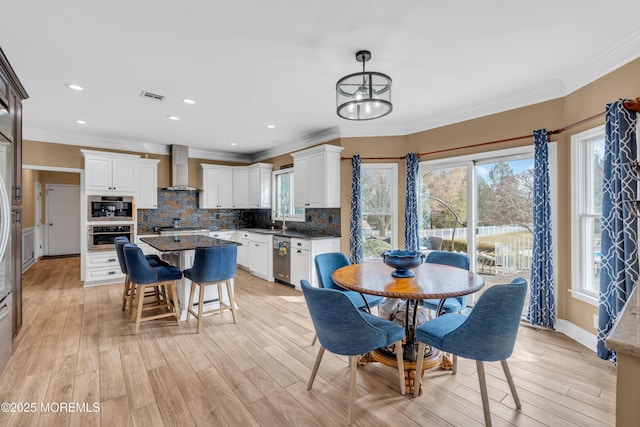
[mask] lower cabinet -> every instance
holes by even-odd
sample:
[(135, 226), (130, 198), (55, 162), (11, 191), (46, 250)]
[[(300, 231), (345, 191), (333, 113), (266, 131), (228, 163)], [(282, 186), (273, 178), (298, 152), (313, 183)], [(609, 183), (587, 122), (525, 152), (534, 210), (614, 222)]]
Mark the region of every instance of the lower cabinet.
[(229, 236), (228, 240), (238, 243), (237, 250), (237, 265), (247, 268), (248, 258), (249, 245), (248, 232), (234, 231)]
[(273, 271), (272, 264), (273, 260), (272, 249), (272, 240), (273, 236), (256, 233), (249, 233), (249, 255), (248, 266), (252, 274), (269, 281), (273, 281)]
[(113, 251), (105, 251), (89, 253), (86, 255), (85, 262), (85, 286), (89, 286), (102, 284), (123, 282), (125, 277), (121, 270), (119, 262), (115, 250)]
[(300, 280), (304, 279), (308, 281), (315, 287), (319, 287), (315, 266), (315, 256), (325, 253), (332, 252), (340, 252), (340, 238), (307, 239), (293, 238), (291, 240), (290, 276), (292, 282), (296, 289), (301, 290)]
[(300, 282), (303, 279), (311, 282), (312, 261), (309, 248), (310, 246), (310, 241), (308, 240), (293, 238), (291, 242), (290, 269), (290, 279), (295, 288), (299, 290), (301, 289)]

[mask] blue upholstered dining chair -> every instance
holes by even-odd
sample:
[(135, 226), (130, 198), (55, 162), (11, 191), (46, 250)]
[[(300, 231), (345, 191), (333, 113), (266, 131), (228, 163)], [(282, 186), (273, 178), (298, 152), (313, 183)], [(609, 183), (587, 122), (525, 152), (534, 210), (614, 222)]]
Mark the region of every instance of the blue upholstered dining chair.
[[(119, 236), (114, 239), (115, 248), (121, 271), (125, 276), (123, 292), (122, 312), (126, 309), (127, 300), (131, 299), (131, 292), (135, 289), (132, 287), (128, 276), (126, 264), (124, 258), (124, 254), (123, 250), (124, 244), (129, 243), (129, 239), (124, 236)], [(157, 255), (145, 255), (145, 257), (152, 267), (161, 266), (169, 266), (169, 264), (160, 259)], [(159, 290), (154, 289), (153, 293), (156, 297), (160, 297)], [(131, 305), (129, 309), (132, 309)]]
[(350, 370), (350, 383), (348, 413), (348, 425), (352, 425), (356, 383), (357, 357), (379, 348), (395, 345), (401, 394), (406, 394), (402, 343), (405, 333), (404, 327), (400, 325), (364, 312), (358, 309), (344, 292), (328, 288), (314, 288), (305, 280), (301, 280), (301, 286), (318, 339), (321, 345), (306, 389), (311, 389), (325, 350), (326, 349), (335, 354), (349, 356)]
[[(453, 375), (457, 372), (457, 356), (476, 360), (486, 426), (491, 426), (491, 420), (483, 361), (500, 361), (517, 408), (522, 408), (506, 359), (512, 354), (522, 313), (528, 283), (523, 278), (516, 278), (509, 284), (493, 286), (485, 291), (478, 300), (468, 316), (455, 313), (443, 315), (421, 325), (416, 330), (416, 337), (419, 342), (418, 357), (416, 364), (416, 371), (421, 373), (425, 344), (453, 354)], [(415, 386), (413, 394), (417, 397), (420, 388)]]
[[(441, 251), (433, 251), (428, 253), (424, 263), (429, 263), (442, 264), (468, 270), (470, 269), (470, 262), (469, 258), (466, 254), (453, 252)], [(463, 297), (447, 298), (444, 303), (443, 308), (443, 313), (457, 313), (462, 311), (466, 306), (467, 296), (461, 296)], [(423, 301), (424, 308), (436, 312), (440, 301), (439, 299), (428, 299)]]
[[(237, 250), (236, 244), (225, 244), (225, 245), (205, 247), (197, 247), (195, 251), (195, 256), (193, 266), (189, 269), (184, 269), (184, 276), (191, 281), (191, 287), (188, 307), (187, 308), (187, 321), (189, 321), (191, 314), (197, 318), (197, 333), (200, 334), (202, 327), (202, 318), (205, 314), (209, 314), (226, 310), (231, 310), (234, 323), (236, 323), (235, 303), (233, 290), (230, 280), (235, 277), (236, 272)], [(204, 290), (207, 285), (213, 285), (217, 285), (219, 308), (203, 312)], [(193, 311), (194, 298), (196, 285), (199, 285), (198, 312)], [(223, 300), (222, 287), (222, 283), (226, 284), (227, 293), (229, 300), (229, 305), (225, 304)]]
[[(135, 334), (139, 334), (140, 322), (168, 317), (175, 317), (179, 326), (180, 323), (180, 312), (179, 308), (175, 281), (182, 278), (182, 273), (180, 269), (172, 266), (158, 266), (152, 267), (140, 248), (136, 245), (131, 243), (126, 243), (123, 247), (123, 252), (126, 268), (131, 285), (136, 288), (131, 294), (130, 305), (134, 307), (134, 300), (137, 305), (135, 327)], [(154, 304), (144, 306), (145, 289), (149, 287), (164, 287), (165, 299), (159, 300)], [(144, 311), (167, 308), (170, 310), (144, 317), (142, 315)]]
[[(351, 264), (348, 258), (342, 252), (331, 252), (318, 255), (314, 258), (319, 287), (338, 290), (344, 292), (355, 305), (360, 309), (375, 307), (382, 303), (384, 298), (379, 296), (363, 294), (343, 288), (336, 284), (331, 277), (333, 272), (340, 268)], [(315, 335), (311, 345), (314, 346), (317, 338)]]

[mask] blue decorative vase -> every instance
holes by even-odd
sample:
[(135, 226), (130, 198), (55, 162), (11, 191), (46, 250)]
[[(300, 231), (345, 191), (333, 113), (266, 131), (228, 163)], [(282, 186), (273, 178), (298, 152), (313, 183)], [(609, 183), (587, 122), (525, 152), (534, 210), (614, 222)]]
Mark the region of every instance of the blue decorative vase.
[(391, 250), (383, 253), (382, 258), (383, 262), (390, 267), (396, 269), (390, 274), (394, 277), (399, 278), (407, 278), (414, 277), (415, 273), (409, 269), (419, 266), (424, 261), (425, 255), (418, 251), (396, 250)]

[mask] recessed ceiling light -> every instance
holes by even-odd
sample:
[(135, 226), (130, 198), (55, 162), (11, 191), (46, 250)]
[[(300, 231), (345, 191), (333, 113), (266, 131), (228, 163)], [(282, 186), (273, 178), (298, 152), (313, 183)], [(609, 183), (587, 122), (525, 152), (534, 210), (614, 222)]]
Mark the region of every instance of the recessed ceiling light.
[(70, 89), (77, 91), (83, 91), (83, 87), (79, 85), (75, 84), (68, 84), (64, 85), (66, 86)]
[(170, 115), (169, 115), (166, 117), (170, 120), (172, 120), (176, 121), (180, 120), (180, 118), (176, 116)]
[(195, 104), (196, 102), (195, 100), (188, 98), (184, 98), (183, 101), (185, 103), (191, 105)]
[(78, 124), (84, 125), (88, 123), (87, 122), (83, 120), (75, 120), (75, 123)]
[(228, 144), (232, 146), (237, 146), (237, 143), (233, 142), (232, 142)]
[(268, 127), (266, 128), (272, 129), (276, 128), (276, 125), (270, 124), (269, 124), (265, 126)]

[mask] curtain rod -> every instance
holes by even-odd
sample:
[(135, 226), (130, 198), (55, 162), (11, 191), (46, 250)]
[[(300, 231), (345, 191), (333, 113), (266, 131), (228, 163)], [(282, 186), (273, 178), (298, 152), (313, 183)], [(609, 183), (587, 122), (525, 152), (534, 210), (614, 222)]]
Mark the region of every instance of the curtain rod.
[[(491, 145), (501, 143), (533, 138), (533, 134), (532, 134), (504, 139), (469, 145), (459, 147), (455, 147), (439, 150), (421, 153), (418, 154), (419, 157), (423, 156), (436, 154), (483, 146)], [(604, 111), (559, 129), (547, 132), (548, 136), (559, 134), (588, 122), (604, 116), (605, 112)], [(640, 97), (632, 101), (623, 102), (623, 106), (628, 110), (640, 112)], [(404, 160), (407, 156), (402, 156), (400, 157), (361, 157), (361, 160)], [(341, 157), (341, 160), (351, 160), (353, 157)]]

